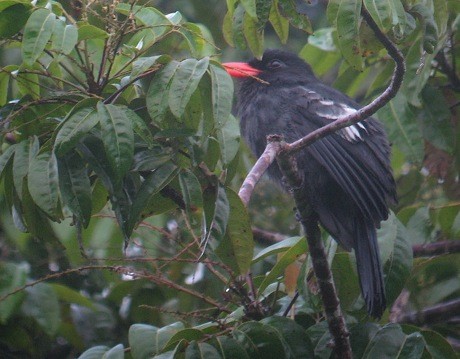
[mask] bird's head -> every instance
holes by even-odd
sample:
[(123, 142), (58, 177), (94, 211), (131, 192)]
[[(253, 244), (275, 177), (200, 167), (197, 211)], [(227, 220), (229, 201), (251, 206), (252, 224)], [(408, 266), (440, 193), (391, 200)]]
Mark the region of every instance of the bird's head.
[(273, 49), (275, 50), (266, 50), (260, 60), (255, 58), (247, 63), (243, 62), (230, 62), (222, 64), (232, 77), (239, 78), (252, 79), (256, 81), (260, 79), (268, 83), (273, 84), (281, 83), (283, 84), (303, 82), (304, 83), (315, 78), (311, 68), (308, 64), (295, 54), (286, 51)]

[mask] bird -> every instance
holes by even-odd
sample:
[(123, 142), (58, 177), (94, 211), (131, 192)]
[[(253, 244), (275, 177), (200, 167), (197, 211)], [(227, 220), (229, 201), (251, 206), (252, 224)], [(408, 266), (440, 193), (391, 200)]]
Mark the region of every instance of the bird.
[[(390, 162), (391, 148), (382, 124), (376, 118), (370, 117), (358, 123), (341, 129), (313, 143), (296, 154), (299, 174), (302, 180), (302, 191), (323, 228), (347, 251), (354, 250), (360, 287), (369, 315), (380, 319), (386, 307), (385, 285), (376, 232), (382, 221), (388, 219), (390, 206), (397, 203), (395, 183)], [(343, 93), (320, 81), (315, 75), (310, 65), (294, 53), (283, 50), (269, 49), (264, 52), (261, 59), (254, 58), (248, 62), (230, 62), (222, 64), (227, 72), (239, 82), (236, 92), (236, 114), (240, 121), (240, 128), (242, 136), (255, 156), (260, 157), (266, 147), (268, 135), (282, 135), (287, 143), (291, 143), (343, 116), (356, 112), (360, 105)], [(277, 164), (273, 163), (268, 170), (269, 177), (283, 186), (283, 177)]]

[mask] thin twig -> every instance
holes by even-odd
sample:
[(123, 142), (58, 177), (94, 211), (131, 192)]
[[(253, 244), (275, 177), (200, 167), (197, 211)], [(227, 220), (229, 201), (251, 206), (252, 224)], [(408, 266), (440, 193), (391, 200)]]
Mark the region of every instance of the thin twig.
[(113, 103), (117, 99), (120, 94), (135, 82), (152, 74), (156, 72), (157, 72), (160, 67), (161, 66), (155, 66), (153, 67), (147, 71), (132, 79), (126, 84), (122, 86), (108, 97), (104, 101), (105, 104)]

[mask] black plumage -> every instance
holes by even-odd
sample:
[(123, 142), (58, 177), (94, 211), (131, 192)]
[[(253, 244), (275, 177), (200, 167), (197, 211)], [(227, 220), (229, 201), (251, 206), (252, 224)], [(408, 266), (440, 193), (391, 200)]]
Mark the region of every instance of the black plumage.
[[(389, 213), (388, 204), (396, 202), (395, 185), (390, 166), (390, 147), (381, 124), (375, 118), (369, 118), (362, 122), (343, 129), (312, 144), (297, 154), (298, 167), (303, 181), (303, 188), (308, 200), (324, 228), (347, 250), (355, 250), (360, 285), (369, 313), (375, 317), (380, 317), (386, 306), (384, 284), (376, 234), (381, 221), (387, 219)], [(248, 63), (228, 63), (224, 65), (232, 76), (242, 78), (237, 95), (237, 110), (242, 134), (255, 156), (260, 156), (266, 147), (266, 137), (271, 134), (283, 135), (287, 142), (292, 142), (344, 115), (354, 112), (360, 106), (344, 94), (320, 82), (313, 73), (310, 66), (294, 54), (279, 50), (267, 50), (261, 60), (254, 59)], [(282, 177), (277, 165), (273, 164), (269, 169), (270, 177), (281, 183)]]

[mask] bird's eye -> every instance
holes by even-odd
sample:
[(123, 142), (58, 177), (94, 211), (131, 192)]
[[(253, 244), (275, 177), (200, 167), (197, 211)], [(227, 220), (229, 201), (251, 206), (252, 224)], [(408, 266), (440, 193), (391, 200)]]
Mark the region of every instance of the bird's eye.
[(280, 68), (284, 66), (284, 63), (282, 61), (278, 60), (273, 60), (268, 63), (268, 67), (271, 69), (275, 69)]

